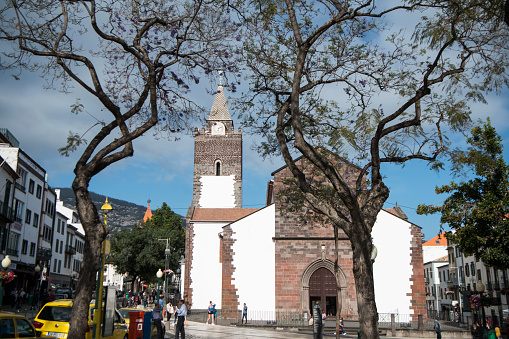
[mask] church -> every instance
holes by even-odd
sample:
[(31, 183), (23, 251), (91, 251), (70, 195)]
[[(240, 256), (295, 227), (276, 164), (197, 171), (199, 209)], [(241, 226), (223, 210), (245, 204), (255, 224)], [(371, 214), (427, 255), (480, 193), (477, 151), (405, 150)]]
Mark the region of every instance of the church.
[[(272, 172), (273, 179), (268, 182), (265, 207), (258, 209), (242, 208), (242, 129), (235, 130), (228, 109), (223, 86), (219, 85), (205, 127), (194, 131), (194, 158), (193, 201), (186, 214), (186, 242), (183, 298), (192, 310), (205, 310), (211, 301), (216, 304), (223, 318), (236, 318), (246, 302), (251, 318), (274, 317), (279, 312), (293, 313), (304, 317), (309, 315), (313, 301), (319, 301), (328, 315), (334, 316), (339, 308), (344, 319), (358, 320), (358, 314), (350, 243), (346, 235), (340, 233), (339, 250), (339, 277), (334, 277), (334, 237), (332, 228), (306, 223), (283, 211), (276, 194), (283, 186), (284, 179), (292, 175), (285, 166)], [(380, 211), (372, 233), (373, 240), (378, 252), (373, 264), (376, 302), (379, 313), (396, 313), (409, 316), (416, 321), (419, 314), (426, 315), (426, 297), (424, 277), (421, 228), (410, 222), (399, 207)], [(345, 168), (353, 166), (345, 161)]]

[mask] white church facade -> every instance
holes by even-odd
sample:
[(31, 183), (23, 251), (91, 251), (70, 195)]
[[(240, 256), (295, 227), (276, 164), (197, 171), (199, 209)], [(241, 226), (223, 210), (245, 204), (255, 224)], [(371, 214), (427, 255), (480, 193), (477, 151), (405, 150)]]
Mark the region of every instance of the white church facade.
[[(205, 128), (195, 131), (195, 142), (193, 200), (186, 217), (186, 247), (183, 297), (191, 309), (207, 309), (210, 300), (215, 303), (225, 318), (235, 318), (245, 302), (252, 315), (282, 312), (309, 313), (311, 303), (319, 300), (328, 314), (334, 315), (339, 308), (343, 319), (358, 319), (358, 314), (350, 243), (346, 235), (340, 235), (340, 273), (337, 279), (333, 276), (334, 240), (332, 228), (303, 223), (296, 217), (283, 212), (280, 202), (276, 198), (285, 178), (291, 175), (285, 166), (273, 173), (274, 179), (268, 183), (266, 206), (260, 209), (242, 209), (242, 130), (234, 131), (226, 103), (223, 88), (220, 84)], [(374, 263), (375, 296), (379, 313), (396, 313), (410, 315), (416, 319), (419, 314), (426, 315), (426, 302), (422, 250), (422, 235), (420, 227), (409, 222), (400, 208), (396, 208), (379, 212), (372, 236), (379, 253)]]

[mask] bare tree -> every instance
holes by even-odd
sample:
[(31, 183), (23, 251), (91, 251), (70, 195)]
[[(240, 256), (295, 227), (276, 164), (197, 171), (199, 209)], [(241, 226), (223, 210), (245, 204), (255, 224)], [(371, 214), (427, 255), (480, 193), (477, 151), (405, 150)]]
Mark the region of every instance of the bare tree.
[[(229, 11), (221, 1), (182, 1), (132, 0), (128, 1), (60, 0), (9, 0), (2, 3), (0, 10), (0, 37), (5, 46), (1, 67), (16, 72), (23, 69), (40, 72), (51, 86), (68, 92), (76, 84), (98, 99), (103, 109), (93, 113), (98, 119), (97, 131), (88, 144), (79, 133), (70, 132), (68, 145), (59, 150), (65, 155), (81, 146), (83, 151), (74, 169), (75, 177), (72, 186), (76, 196), (77, 210), (85, 231), (84, 259), (80, 272), (70, 325), (69, 338), (84, 339), (87, 324), (89, 305), (100, 262), (101, 244), (107, 234), (88, 192), (88, 186), (91, 179), (109, 166), (134, 154), (133, 141), (154, 127), (156, 131), (172, 138), (185, 129), (189, 120), (194, 118), (199, 109), (188, 97), (191, 86), (198, 83), (201, 76), (217, 69), (235, 69), (235, 61), (228, 53), (228, 43), (236, 41), (238, 25), (229, 19)], [(80, 103), (72, 107), (75, 114), (83, 109)]]
[[(402, 164), (413, 159), (424, 160), (433, 168), (440, 168), (449, 148), (448, 134), (467, 130), (471, 123), (467, 99), (484, 101), (483, 93), (507, 86), (507, 26), (493, 25), (481, 7), (459, 8), (457, 2), (450, 6), (441, 1), (297, 1), (257, 1), (250, 12), (240, 13), (248, 18), (243, 52), (250, 72), (250, 91), (236, 103), (245, 113), (246, 122), (267, 138), (259, 147), (263, 155), (281, 154), (295, 179), (294, 184), (300, 193), (285, 202), (296, 208), (313, 211), (334, 227), (336, 240), (339, 228), (349, 237), (353, 254), (353, 265), (362, 338), (378, 338), (378, 316), (375, 301), (371, 257), (372, 247), (371, 230), (389, 194), (382, 172), (382, 163)], [(394, 13), (413, 16), (418, 19), (413, 37), (392, 29), (383, 18)], [(359, 167), (360, 171), (343, 173), (343, 162), (336, 161), (339, 154)], [(314, 169), (309, 176), (294, 160), (300, 154)], [(428, 9), (425, 17), (419, 18), (418, 11)], [(486, 19), (475, 21), (476, 13)]]

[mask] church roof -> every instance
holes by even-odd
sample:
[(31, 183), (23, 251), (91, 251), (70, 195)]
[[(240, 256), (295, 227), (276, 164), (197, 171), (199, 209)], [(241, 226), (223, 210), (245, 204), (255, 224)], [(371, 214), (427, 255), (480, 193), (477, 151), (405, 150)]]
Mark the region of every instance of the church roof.
[(193, 214), (191, 218), (192, 221), (235, 221), (244, 217), (260, 209), (256, 208), (195, 208)]
[(445, 237), (445, 232), (442, 232), (442, 233), (425, 242), (422, 246), (447, 246), (447, 240)]
[(208, 120), (231, 120), (229, 112), (227, 107), (226, 100), (224, 93), (223, 85), (220, 84), (216, 93), (210, 114)]
[(400, 207), (396, 205), (394, 208), (388, 209), (383, 209), (386, 211), (392, 214), (401, 218), (401, 219), (408, 220), (408, 218), (407, 216)]

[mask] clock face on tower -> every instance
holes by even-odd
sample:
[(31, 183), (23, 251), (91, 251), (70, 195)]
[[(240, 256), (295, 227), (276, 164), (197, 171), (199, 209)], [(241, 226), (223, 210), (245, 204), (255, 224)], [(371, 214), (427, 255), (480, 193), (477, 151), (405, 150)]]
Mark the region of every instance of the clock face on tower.
[(225, 135), (225, 127), (223, 123), (219, 122), (215, 122), (211, 127), (211, 131), (212, 135)]

